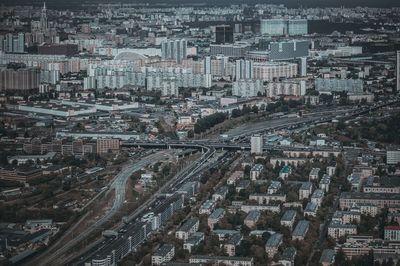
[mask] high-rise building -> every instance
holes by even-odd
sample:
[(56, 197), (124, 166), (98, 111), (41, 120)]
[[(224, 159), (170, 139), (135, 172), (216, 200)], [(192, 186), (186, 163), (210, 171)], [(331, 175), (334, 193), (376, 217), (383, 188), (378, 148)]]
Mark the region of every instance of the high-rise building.
[(216, 26), (215, 29), (215, 43), (218, 44), (233, 43), (233, 29), (231, 26), (227, 25), (222, 25), (220, 26)]
[(397, 61), (396, 68), (396, 89), (398, 94), (400, 91), (400, 50), (398, 50), (396, 54), (397, 54), (397, 58), (396, 63)]
[(285, 20), (281, 19), (261, 19), (260, 26), (260, 28), (261, 34), (265, 34), (273, 36), (287, 35), (287, 24)]
[(25, 42), (25, 35), (24, 33), (20, 33), (18, 34), (17, 51), (18, 53), (22, 53), (24, 52)]
[(98, 154), (102, 154), (111, 152), (112, 153), (118, 153), (120, 148), (120, 140), (118, 139), (97, 139), (97, 146), (96, 144)]
[(263, 150), (263, 136), (258, 134), (251, 136), (251, 152), (252, 154), (256, 154), (258, 155), (262, 154)]
[(262, 34), (273, 36), (292, 35), (302, 35), (308, 33), (308, 23), (306, 19), (261, 19), (260, 26), (261, 35)]
[(245, 60), (239, 59), (241, 60), (236, 60), (236, 80), (249, 79), (251, 79), (253, 76), (253, 62), (249, 60)]
[(389, 164), (394, 165), (399, 163), (400, 161), (400, 150), (387, 150), (387, 156), (386, 154), (387, 160), (387, 164)]
[(291, 78), (297, 76), (298, 72), (298, 66), (296, 63), (292, 63), (280, 62), (281, 63), (273, 62), (255, 62), (253, 65), (253, 78), (256, 79), (260, 79), (264, 81), (269, 81), (273, 80), (277, 78)]
[(187, 42), (184, 38), (179, 40), (166, 40), (161, 43), (161, 51), (162, 59), (165, 60), (174, 60), (178, 63), (181, 63), (183, 59), (186, 59), (187, 53)]
[(233, 82), (232, 87), (232, 94), (233, 96), (246, 97), (254, 97), (258, 96), (264, 92), (263, 86), (263, 82), (261, 80), (257, 80), (253, 79), (245, 80), (242, 80), (244, 79)]
[(304, 57), (308, 57), (309, 55), (309, 41), (305, 40), (293, 40), (289, 41), (275, 42), (270, 43), (270, 50), (269, 59), (272, 60), (289, 60)]
[(306, 92), (306, 84), (305, 80), (296, 81), (286, 80), (288, 81), (268, 82), (265, 89), (266, 95), (266, 96), (270, 98), (274, 98), (282, 96), (282, 95), (287, 96), (294, 96), (298, 97), (300, 96), (304, 96)]
[(40, 25), (39, 26), (41, 31), (46, 31), (48, 28), (47, 11), (45, 2), (44, 1), (43, 7), (41, 13), (40, 21)]
[(360, 79), (341, 79), (335, 78), (327, 79), (317, 78), (315, 81), (315, 89), (321, 93), (328, 93), (345, 91), (351, 93), (362, 93), (363, 91), (363, 81)]
[(14, 35), (10, 33), (9, 33), (4, 36), (0, 36), (0, 50), (1, 50), (7, 53), (24, 53), (25, 40), (25, 36), (24, 33), (19, 33), (18, 35)]
[(0, 90), (22, 90), (20, 91), (35, 89), (39, 88), (40, 82), (40, 72), (39, 68), (20, 68), (16, 70), (3, 68), (4, 69), (0, 69)]
[(76, 44), (43, 44), (38, 46), (38, 54), (55, 55), (63, 55), (70, 56), (74, 55), (78, 53), (78, 45)]
[(308, 32), (308, 21), (305, 19), (291, 19), (287, 21), (288, 25), (288, 29), (287, 34), (290, 36), (307, 34)]
[(204, 65), (204, 69), (203, 74), (211, 74), (211, 58), (210, 56), (206, 56), (203, 61)]
[(237, 43), (233, 44), (211, 44), (210, 47), (210, 52), (212, 56), (223, 55), (229, 57), (244, 57), (246, 53), (249, 49), (249, 45), (246, 43)]
[(174, 77), (167, 77), (169, 78), (165, 78), (162, 80), (161, 89), (161, 95), (164, 96), (177, 96), (179, 95), (179, 91), (177, 86), (176, 85), (176, 81)]
[(307, 57), (301, 57), (299, 61), (300, 61), (299, 66), (299, 72), (300, 76), (304, 77), (307, 76)]

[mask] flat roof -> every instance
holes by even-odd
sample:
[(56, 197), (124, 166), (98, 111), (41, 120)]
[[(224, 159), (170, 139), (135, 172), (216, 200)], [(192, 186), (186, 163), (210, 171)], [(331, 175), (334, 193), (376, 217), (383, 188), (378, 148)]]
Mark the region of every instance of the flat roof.
[(400, 200), (400, 194), (396, 193), (373, 193), (353, 192), (342, 192), (340, 196), (340, 199), (367, 199), (386, 200)]
[(334, 261), (335, 254), (335, 250), (331, 249), (324, 249), (323, 251), (319, 262), (322, 263), (333, 263)]
[(267, 239), (266, 246), (271, 247), (276, 247), (280, 245), (283, 239), (283, 235), (279, 233), (277, 233), (273, 234), (268, 240)]
[(184, 231), (186, 232), (190, 230), (195, 224), (199, 222), (199, 219), (196, 217), (192, 217), (188, 219), (177, 231)]
[(294, 210), (286, 210), (281, 219), (281, 221), (290, 221), (294, 219), (296, 215), (296, 211)]
[(171, 244), (165, 244), (163, 245), (156, 250), (153, 255), (156, 256), (160, 256), (164, 257), (165, 256), (173, 249), (174, 249), (174, 246)]
[(300, 220), (297, 224), (292, 234), (294, 236), (302, 236), (304, 237), (307, 232), (307, 231), (309, 227), (310, 222), (306, 220)]
[(211, 213), (209, 217), (209, 218), (213, 219), (217, 219), (224, 215), (225, 210), (221, 208), (218, 208), (214, 210), (215, 211)]

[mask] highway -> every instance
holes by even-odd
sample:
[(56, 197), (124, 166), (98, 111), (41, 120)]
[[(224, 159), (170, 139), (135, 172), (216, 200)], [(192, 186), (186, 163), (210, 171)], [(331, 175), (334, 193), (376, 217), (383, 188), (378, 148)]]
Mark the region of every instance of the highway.
[[(338, 118), (345, 119), (365, 114), (376, 109), (398, 102), (397, 99), (389, 102), (367, 108), (343, 107), (305, 114), (299, 118), (292, 115), (283, 115), (279, 117), (270, 119), (265, 121), (242, 125), (227, 132), (228, 138), (228, 143), (222, 143), (217, 140), (203, 140), (183, 142), (176, 141), (162, 142), (136, 142), (124, 141), (121, 145), (128, 146), (159, 148), (195, 148), (206, 152), (196, 161), (187, 167), (164, 185), (155, 193), (142, 205), (132, 213), (126, 216), (124, 220), (127, 224), (122, 227), (123, 232), (128, 232), (126, 235), (123, 233), (114, 239), (104, 239), (79, 256), (70, 261), (67, 265), (81, 265), (94, 259), (103, 258), (112, 251), (118, 250), (124, 241), (120, 239), (131, 237), (137, 233), (141, 232), (142, 227), (137, 227), (138, 217), (140, 217), (166, 200), (165, 195), (175, 193), (177, 189), (185, 183), (196, 178), (197, 174), (206, 169), (218, 163), (218, 159), (213, 159), (216, 148), (237, 149), (248, 149), (250, 145), (239, 143), (247, 139), (253, 134), (297, 126), (303, 126), (327, 122), (331, 121)], [(109, 219), (119, 208), (124, 201), (124, 197), (126, 181), (130, 174), (138, 169), (151, 162), (157, 160), (157, 157), (153, 157), (149, 160), (143, 159), (141, 164), (137, 164), (123, 169), (116, 177), (111, 186), (116, 189), (116, 196), (111, 210), (103, 217), (98, 222), (103, 223)], [(52, 260), (64, 252), (83, 239), (89, 234), (82, 234), (77, 239), (63, 247), (51, 256)], [(98, 228), (97, 221), (91, 228)], [(276, 147), (266, 147), (271, 149)]]
[(198, 174), (207, 168), (215, 165), (218, 163), (218, 159), (214, 158), (215, 150), (205, 148), (206, 152), (197, 160), (185, 168), (168, 181), (144, 203), (132, 213), (123, 219), (125, 224), (117, 229), (118, 231), (118, 237), (114, 238), (104, 238), (89, 249), (85, 251), (80, 255), (68, 262), (67, 265), (82, 265), (86, 262), (90, 262), (94, 259), (104, 258), (110, 251), (119, 249), (121, 244), (123, 246), (125, 240), (133, 235), (139, 235), (142, 227), (138, 226), (139, 221), (138, 218), (143, 216), (146, 213), (159, 207), (165, 200), (165, 195), (170, 194), (174, 194), (179, 187), (183, 184), (198, 177)]
[[(162, 159), (166, 156), (166, 152), (157, 152), (159, 153), (152, 154), (143, 158), (138, 162), (134, 162), (130, 161), (129, 165), (125, 166), (115, 177), (111, 183), (109, 188), (109, 192), (115, 189), (115, 195), (112, 207), (99, 219), (93, 224), (84, 231), (80, 233), (77, 237), (66, 243), (63, 243), (63, 246), (53, 252), (49, 253), (52, 249), (45, 253), (40, 256), (41, 260), (40, 260), (43, 265), (51, 265), (51, 263), (55, 263), (58, 259), (70, 249), (76, 245), (87, 237), (95, 230), (111, 219), (117, 212), (125, 201), (126, 184), (129, 178), (133, 173), (154, 162), (158, 161)], [(26, 264), (30, 266), (30, 263)]]

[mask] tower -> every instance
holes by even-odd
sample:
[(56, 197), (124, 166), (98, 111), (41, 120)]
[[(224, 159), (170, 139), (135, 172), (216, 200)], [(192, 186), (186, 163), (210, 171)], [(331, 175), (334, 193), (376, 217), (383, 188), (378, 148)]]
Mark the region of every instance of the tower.
[(215, 43), (217, 44), (232, 43), (234, 42), (233, 37), (233, 29), (231, 26), (227, 25), (222, 25), (220, 26), (216, 26), (215, 31)]
[(263, 153), (263, 136), (259, 134), (258, 134), (251, 136), (251, 153), (254, 154), (259, 155)]
[(398, 94), (400, 91), (400, 50), (398, 50), (396, 54), (397, 55), (396, 58), (396, 88)]
[(161, 49), (162, 59), (165, 60), (171, 59), (176, 61), (179, 65), (182, 61), (182, 60), (186, 59), (187, 53), (187, 42), (184, 38), (180, 40), (166, 40), (161, 43)]
[(40, 30), (42, 31), (46, 31), (48, 29), (47, 12), (46, 5), (44, 1), (43, 7), (41, 12), (40, 25)]

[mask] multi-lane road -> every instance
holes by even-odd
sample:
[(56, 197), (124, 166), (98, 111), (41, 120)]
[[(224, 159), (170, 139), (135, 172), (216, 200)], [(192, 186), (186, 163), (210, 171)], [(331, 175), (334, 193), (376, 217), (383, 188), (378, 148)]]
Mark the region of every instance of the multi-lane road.
[[(115, 195), (112, 206), (103, 216), (76, 237), (66, 243), (63, 243), (58, 249), (50, 248), (43, 254), (39, 257), (41, 265), (46, 265), (57, 264), (57, 260), (61, 258), (65, 254), (72, 248), (90, 235), (95, 230), (99, 228), (112, 218), (122, 206), (125, 200), (126, 185), (129, 178), (133, 173), (154, 162), (161, 160), (167, 156), (172, 156), (166, 151), (161, 151), (147, 156), (136, 162), (130, 161), (114, 178), (109, 186), (109, 191), (115, 190)], [(58, 247), (58, 245), (54, 245), (54, 247)], [(27, 265), (31, 265), (29, 262)]]
[[(186, 148), (195, 148), (208, 151), (200, 158), (170, 180), (157, 192), (141, 206), (132, 213), (127, 216), (126, 220), (129, 222), (144, 214), (147, 209), (157, 204), (157, 200), (162, 194), (169, 193), (173, 193), (180, 186), (191, 179), (206, 168), (219, 162), (215, 160), (210, 160), (214, 154), (214, 148), (228, 148), (236, 145), (238, 149), (245, 147), (238, 142), (248, 139), (251, 134), (284, 128), (309, 125), (330, 121), (335, 118), (350, 118), (391, 104), (396, 101), (392, 101), (366, 109), (355, 108), (339, 108), (322, 110), (318, 112), (305, 114), (299, 118), (292, 115), (284, 115), (264, 121), (241, 125), (227, 132), (229, 144), (223, 144), (215, 140), (205, 140), (186, 142), (150, 143), (124, 142), (123, 145), (130, 146), (138, 146)], [(102, 224), (110, 219), (123, 204), (125, 197), (125, 189), (127, 180), (132, 173), (150, 163), (161, 159), (161, 154), (157, 153), (141, 160), (133, 165), (128, 166), (119, 173), (111, 184), (111, 188), (115, 189), (115, 198), (112, 207), (104, 216), (77, 238), (67, 243), (51, 255), (47, 257), (46, 263), (54, 262), (59, 256), (88, 236), (91, 232)], [(118, 242), (113, 242), (103, 241), (81, 255), (71, 261), (71, 265), (78, 265), (91, 261), (91, 259), (118, 245)], [(135, 228), (127, 228), (130, 230)]]
[(90, 247), (90, 248), (67, 263), (69, 265), (83, 265), (86, 261), (90, 263), (93, 259), (98, 260), (107, 256), (111, 250), (117, 250), (126, 242), (123, 240), (134, 235), (139, 235), (142, 228), (137, 226), (138, 222), (138, 218), (142, 217), (146, 213), (158, 207), (165, 200), (159, 200), (167, 194), (172, 194), (186, 182), (198, 177), (199, 173), (205, 170), (206, 168), (214, 166), (217, 162), (219, 157), (214, 155), (216, 150), (205, 148), (206, 152), (198, 159), (178, 173), (173, 178), (169, 180), (155, 193), (144, 203), (132, 213), (124, 218), (125, 224), (116, 229), (119, 233), (117, 238), (104, 238), (95, 245)]

